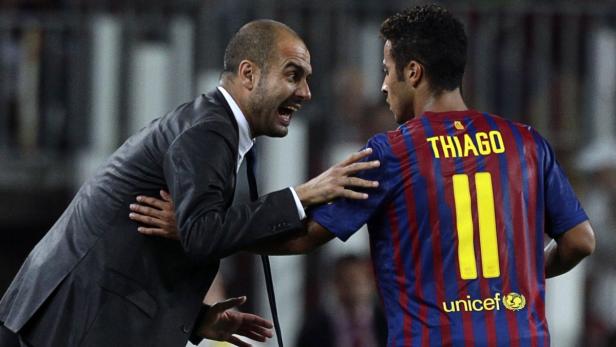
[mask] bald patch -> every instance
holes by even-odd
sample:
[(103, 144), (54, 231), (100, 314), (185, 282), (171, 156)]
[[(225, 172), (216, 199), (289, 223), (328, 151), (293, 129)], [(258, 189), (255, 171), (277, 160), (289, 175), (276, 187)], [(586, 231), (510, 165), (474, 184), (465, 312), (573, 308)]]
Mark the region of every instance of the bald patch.
[(303, 42), (296, 32), (286, 25), (282, 23), (272, 20), (263, 19), (250, 22), (241, 27), (235, 35), (231, 39), (225, 50), (223, 71), (233, 73), (237, 72), (240, 62), (244, 60), (248, 60), (254, 63), (262, 70), (267, 70), (270, 61), (277, 50), (277, 43), (284, 37), (290, 36)]
[(266, 19), (262, 19), (249, 22), (241, 27), (237, 34), (242, 34), (246, 32), (257, 31), (268, 31), (277, 34), (287, 33), (299, 38), (296, 32), (289, 27), (285, 24), (277, 21)]

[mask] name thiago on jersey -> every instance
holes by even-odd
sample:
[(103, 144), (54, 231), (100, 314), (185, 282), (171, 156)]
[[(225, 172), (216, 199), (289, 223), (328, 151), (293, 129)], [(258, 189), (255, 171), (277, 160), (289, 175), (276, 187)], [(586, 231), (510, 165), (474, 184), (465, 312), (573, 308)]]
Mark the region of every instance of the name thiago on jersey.
[(505, 145), (501, 133), (495, 130), (487, 132), (476, 132), (473, 137), (471, 134), (465, 133), (460, 136), (434, 136), (426, 139), (430, 144), (435, 158), (453, 158), (484, 155), (505, 153)]

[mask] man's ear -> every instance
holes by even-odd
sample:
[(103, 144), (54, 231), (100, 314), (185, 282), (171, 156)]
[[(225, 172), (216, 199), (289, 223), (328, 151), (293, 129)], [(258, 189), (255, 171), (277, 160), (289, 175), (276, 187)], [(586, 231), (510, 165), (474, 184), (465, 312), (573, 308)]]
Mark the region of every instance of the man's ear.
[(423, 65), (418, 62), (412, 59), (407, 65), (405, 69), (405, 77), (410, 83), (412, 87), (416, 88), (422, 80), (424, 76), (424, 69)]
[(248, 60), (244, 60), (240, 62), (238, 69), (238, 75), (240, 82), (242, 86), (250, 91), (257, 85), (257, 81), (260, 72), (257, 66), (252, 62)]

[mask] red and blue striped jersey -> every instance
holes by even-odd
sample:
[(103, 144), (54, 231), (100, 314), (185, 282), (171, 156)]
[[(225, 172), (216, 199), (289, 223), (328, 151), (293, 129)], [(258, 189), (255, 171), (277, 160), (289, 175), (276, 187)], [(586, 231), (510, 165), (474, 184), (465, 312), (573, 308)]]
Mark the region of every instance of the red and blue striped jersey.
[(366, 145), (374, 150), (369, 160), (381, 160), (380, 168), (363, 172), (359, 177), (380, 181), (380, 188), (368, 191), (368, 200), (341, 199), (313, 210), (310, 215), (318, 223), (345, 241), (366, 222), (370, 233), (371, 253), (379, 290), (388, 321), (388, 346), (480, 346), (549, 347), (549, 336), (545, 313), (544, 234), (555, 237), (588, 219), (546, 140), (530, 127), (488, 114), (470, 110), (424, 114), (403, 124), (395, 131), (374, 136)]

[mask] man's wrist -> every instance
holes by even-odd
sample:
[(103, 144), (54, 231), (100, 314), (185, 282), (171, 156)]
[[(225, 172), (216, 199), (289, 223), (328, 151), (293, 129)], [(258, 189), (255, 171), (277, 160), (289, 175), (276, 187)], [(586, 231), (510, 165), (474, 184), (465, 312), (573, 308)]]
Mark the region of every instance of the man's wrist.
[(296, 206), (298, 214), (300, 220), (302, 220), (306, 218), (306, 214), (304, 208), (304, 207), (297, 193), (293, 187), (289, 187), (293, 196)]
[(207, 312), (211, 307), (211, 305), (206, 304), (202, 304), (200, 311), (195, 321), (193, 328), (189, 337), (189, 341), (195, 345), (198, 345), (204, 337), (199, 335), (199, 331), (198, 331), (201, 325), (201, 322), (204, 318)]

